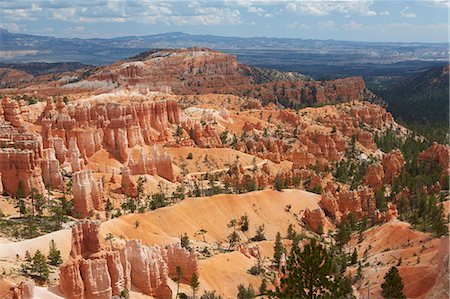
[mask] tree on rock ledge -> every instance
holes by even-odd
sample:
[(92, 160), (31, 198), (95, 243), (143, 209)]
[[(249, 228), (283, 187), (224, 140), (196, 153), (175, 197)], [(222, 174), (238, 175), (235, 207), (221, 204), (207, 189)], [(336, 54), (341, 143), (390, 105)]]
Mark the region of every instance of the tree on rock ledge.
[(400, 298), (398, 299), (406, 298), (405, 294), (403, 293), (403, 289), (404, 285), (401, 277), (398, 272), (398, 269), (395, 267), (391, 267), (389, 271), (384, 277), (385, 281), (384, 282), (381, 286), (382, 288), (382, 296), (385, 298)]

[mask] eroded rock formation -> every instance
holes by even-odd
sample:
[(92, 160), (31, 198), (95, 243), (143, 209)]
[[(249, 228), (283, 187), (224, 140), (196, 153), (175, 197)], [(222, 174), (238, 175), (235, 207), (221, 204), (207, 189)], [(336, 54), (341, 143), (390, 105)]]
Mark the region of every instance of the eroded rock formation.
[(399, 176), (400, 175), (405, 163), (404, 158), (400, 150), (396, 149), (395, 149), (383, 157), (382, 164), (384, 169), (385, 175), (385, 182), (391, 184), (393, 179), (394, 178)]
[(98, 211), (103, 211), (104, 209), (105, 197), (104, 199), (103, 188), (101, 182), (93, 180), (92, 173), (90, 170), (81, 170), (73, 174), (73, 184), (72, 188), (73, 192), (74, 208), (75, 212), (79, 213), (81, 217), (86, 217), (90, 215), (91, 211), (97, 210)]
[(116, 244), (111, 247), (101, 246), (98, 236), (100, 222), (85, 222), (72, 228), (72, 248), (69, 260), (60, 266), (60, 290), (66, 298), (75, 299), (94, 298), (105, 299), (120, 295), (123, 290), (130, 290), (132, 284), (145, 294), (157, 298), (169, 298), (173, 295), (168, 283), (169, 277), (176, 278), (176, 266), (182, 267), (183, 272), (182, 281), (189, 282), (193, 273), (197, 271), (197, 262), (194, 254), (182, 248), (179, 244), (171, 245), (167, 249), (156, 246), (149, 247), (136, 240), (129, 240), (121, 244)]

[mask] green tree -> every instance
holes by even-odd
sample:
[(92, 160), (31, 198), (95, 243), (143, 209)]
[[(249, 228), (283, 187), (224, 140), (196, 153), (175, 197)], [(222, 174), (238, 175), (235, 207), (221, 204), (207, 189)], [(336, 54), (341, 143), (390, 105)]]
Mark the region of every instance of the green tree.
[(255, 298), (256, 295), (252, 285), (250, 285), (246, 288), (243, 284), (240, 284), (238, 287), (238, 291), (237, 298), (240, 299), (248, 299)]
[(266, 240), (265, 233), (264, 224), (259, 226), (258, 226), (256, 230), (255, 236), (250, 240), (254, 241), (261, 241)]
[(249, 218), (247, 214), (246, 214), (240, 217), (240, 229), (243, 233), (244, 232), (248, 231), (249, 227)]
[(267, 280), (264, 278), (261, 283), (259, 290), (260, 295), (266, 295), (267, 291)]
[(309, 243), (304, 246), (303, 250), (296, 248), (288, 258), (286, 267), (282, 268), (283, 276), (280, 281), (280, 286), (277, 286), (275, 291), (269, 292), (271, 297), (284, 298), (344, 298), (350, 294), (351, 290), (339, 274), (335, 274), (332, 255), (327, 251), (326, 247), (318, 243), (316, 239), (311, 239)]
[(215, 291), (204, 291), (204, 292), (200, 298), (201, 299), (221, 299), (223, 298), (219, 295), (217, 295)]
[(167, 205), (166, 198), (165, 194), (160, 192), (161, 193), (156, 193), (154, 194), (150, 197), (147, 198), (150, 199), (149, 204), (150, 209), (153, 210), (163, 207), (164, 207)]
[(289, 240), (293, 240), (295, 238), (296, 234), (296, 232), (292, 223), (290, 224), (289, 225), (287, 231), (287, 237)]
[(24, 184), (22, 180), (19, 180), (18, 185), (15, 196), (17, 199), (24, 198), (25, 198), (26, 195), (25, 192)]
[(191, 251), (190, 242), (189, 238), (186, 232), (185, 234), (180, 236), (180, 241), (181, 247), (187, 249), (189, 251)]
[(198, 291), (200, 283), (199, 282), (199, 277), (197, 272), (194, 272), (191, 278), (190, 285), (192, 290), (193, 296), (194, 299), (196, 298), (196, 292)]
[(201, 229), (197, 231), (196, 234), (197, 235), (201, 235), (203, 239), (203, 242), (206, 242), (205, 238), (205, 234), (208, 232), (204, 229)]
[(274, 247), (274, 263), (276, 267), (278, 267), (280, 263), (281, 258), (284, 251), (284, 247), (281, 241), (281, 234), (278, 232), (277, 231)]
[(285, 183), (283, 179), (277, 176), (274, 180), (273, 187), (274, 185), (274, 189), (281, 192), (286, 186), (285, 187)]
[(179, 296), (179, 287), (180, 283), (183, 273), (182, 267), (179, 265), (176, 266), (177, 282), (177, 289), (176, 298), (180, 297)]
[(351, 264), (354, 265), (358, 262), (358, 255), (356, 249), (357, 248), (355, 248), (352, 254), (351, 259)]
[(46, 257), (38, 250), (37, 250), (34, 257), (33, 256), (33, 260), (31, 268), (32, 272), (36, 274), (37, 278), (42, 282), (46, 282), (48, 280), (49, 274), (49, 268), (46, 261)]
[(398, 269), (395, 267), (391, 267), (384, 277), (384, 283), (381, 285), (382, 289), (382, 296), (385, 298), (397, 298), (401, 299), (402, 298), (406, 298), (405, 294), (403, 293), (403, 289), (404, 285), (401, 277), (398, 272)]
[(49, 251), (48, 258), (50, 265), (57, 266), (59, 266), (62, 262), (61, 253), (56, 247), (55, 241), (51, 239)]
[(108, 233), (104, 239), (105, 239), (105, 240), (110, 242), (111, 247), (113, 247), (113, 243), (114, 237), (112, 233)]

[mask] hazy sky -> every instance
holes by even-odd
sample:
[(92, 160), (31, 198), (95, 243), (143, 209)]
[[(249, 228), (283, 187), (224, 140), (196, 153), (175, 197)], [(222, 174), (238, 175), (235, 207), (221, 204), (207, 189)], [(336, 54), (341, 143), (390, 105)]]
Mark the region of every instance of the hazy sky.
[(205, 34), (248, 37), (252, 36), (285, 37), (312, 39), (325, 39), (377, 41), (442, 42), (447, 42), (449, 29), (448, 16), (450, 6), (448, 0), (418, 0), (414, 1), (362, 0), (331, 1), (305, 0), (231, 0), (209, 1), (99, 0), (76, 1), (56, 0), (29, 1), (19, 0), (0, 0), (0, 26), (12, 32), (67, 37), (112, 37), (130, 35), (144, 35), (178, 31), (195, 34)]

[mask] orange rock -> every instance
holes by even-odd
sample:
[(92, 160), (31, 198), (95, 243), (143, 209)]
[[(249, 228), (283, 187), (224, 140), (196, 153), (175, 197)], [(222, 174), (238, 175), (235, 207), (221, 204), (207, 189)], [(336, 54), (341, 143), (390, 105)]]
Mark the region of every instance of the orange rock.
[(125, 194), (132, 197), (136, 197), (137, 196), (137, 192), (136, 185), (131, 179), (130, 172), (128, 167), (122, 167), (121, 170), (122, 174), (121, 185), (121, 192)]
[(24, 122), (18, 102), (14, 100), (12, 100), (8, 97), (4, 97), (2, 101), (3, 114), (4, 118), (7, 122), (11, 123), (12, 126), (18, 128), (23, 128), (24, 126)]
[(392, 179), (399, 176), (400, 175), (405, 163), (403, 156), (399, 149), (397, 149), (392, 151), (388, 154), (383, 157), (382, 164), (384, 169), (385, 175), (385, 182), (388, 183), (392, 183)]
[(42, 178), (42, 170), (39, 162), (35, 157), (35, 153), (30, 150), (21, 150), (10, 148), (0, 149), (0, 171), (2, 174), (2, 184), (5, 191), (11, 195), (15, 195), (19, 186), (19, 182), (21, 182), (23, 186), (23, 190), (26, 196), (34, 187), (41, 194), (45, 194), (45, 187)]
[(448, 176), (450, 173), (450, 165), (449, 161), (450, 153), (450, 146), (433, 143), (427, 150), (419, 154), (418, 159), (418, 164), (431, 168), (433, 167), (432, 162), (438, 163), (441, 168), (440, 184), (445, 185), (448, 181)]
[(42, 175), (44, 183), (51, 188), (56, 189), (61, 189), (63, 186), (63, 181), (59, 162), (56, 158), (55, 152), (54, 148), (43, 149), (43, 158), (41, 162)]
[(72, 259), (59, 266), (60, 274), (59, 288), (64, 297), (70, 299), (84, 299), (84, 286), (83, 279), (80, 272), (80, 266), (78, 261)]
[(90, 212), (94, 210), (103, 211), (104, 209), (105, 200), (103, 192), (103, 188), (100, 182), (94, 181), (92, 174), (90, 170), (81, 170), (73, 174), (73, 184), (72, 188), (73, 192), (74, 208), (75, 212), (79, 213), (81, 217), (88, 217)]
[(306, 209), (303, 218), (303, 220), (310, 229), (315, 232), (319, 232), (320, 228), (323, 232), (324, 231), (326, 220), (325, 214), (323, 210), (319, 208), (312, 210)]
[(372, 188), (372, 190), (376, 191), (382, 187), (383, 186), (384, 174), (384, 170), (382, 165), (378, 164), (373, 164), (368, 167), (367, 172), (363, 180), (364, 184), (367, 185)]
[(18, 285), (13, 287), (13, 295), (12, 299), (33, 299), (34, 297), (34, 285), (33, 281), (27, 280), (28, 281), (23, 281)]
[(60, 266), (60, 289), (65, 297), (78, 299), (87, 298), (109, 298), (120, 295), (123, 290), (130, 290), (132, 284), (145, 294), (157, 298), (170, 298), (173, 294), (168, 284), (169, 272), (172, 278), (176, 278), (176, 267), (181, 266), (183, 270), (182, 282), (189, 283), (193, 273), (197, 271), (197, 261), (194, 253), (187, 251), (178, 244), (171, 245), (164, 249), (158, 246), (147, 247), (138, 240), (127, 240), (125, 244), (109, 248), (101, 246), (98, 237), (100, 222), (91, 222), (87, 221), (72, 227), (72, 248), (69, 260)]
[(194, 273), (197, 272), (197, 262), (196, 257), (194, 252), (190, 252), (184, 248), (181, 247), (180, 243), (170, 246), (167, 250), (167, 256), (168, 270), (169, 270), (168, 274), (170, 278), (175, 279), (177, 278), (177, 274), (176, 267), (180, 266), (183, 274), (181, 278), (182, 282), (189, 284)]
[(395, 204), (389, 204), (388, 207), (388, 209), (386, 213), (385, 220), (387, 222), (391, 220), (392, 219), (397, 219), (398, 217), (398, 212)]

